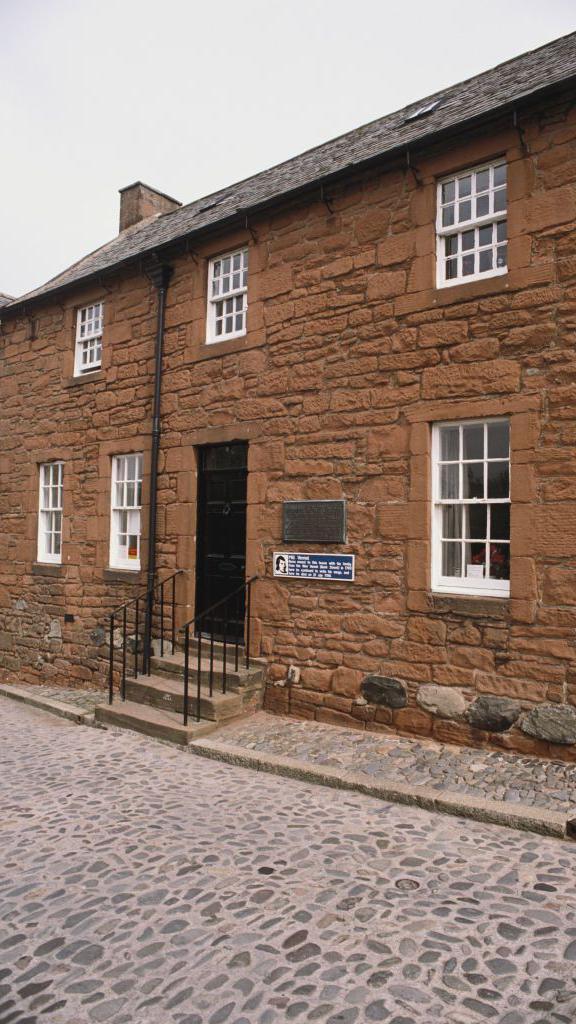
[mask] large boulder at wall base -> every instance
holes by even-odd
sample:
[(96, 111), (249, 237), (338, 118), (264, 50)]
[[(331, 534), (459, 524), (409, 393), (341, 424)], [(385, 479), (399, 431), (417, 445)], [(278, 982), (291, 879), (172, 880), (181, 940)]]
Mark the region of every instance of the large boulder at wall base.
[(477, 698), (470, 706), (466, 716), (470, 725), (474, 728), (486, 731), (500, 733), (507, 731), (518, 719), (522, 710), (521, 703), (505, 697), (486, 695)]
[(568, 705), (546, 704), (532, 708), (528, 713), (524, 715), (520, 722), (520, 729), (529, 736), (555, 744), (567, 745), (576, 743), (576, 709)]
[(399, 680), (389, 677), (374, 675), (369, 675), (364, 678), (361, 685), (361, 693), (368, 703), (387, 707), (393, 709), (397, 709), (405, 707), (407, 703), (407, 690), (405, 685)]
[(416, 699), (418, 705), (428, 712), (441, 718), (454, 719), (462, 718), (467, 706), (467, 702), (461, 691), (453, 688), (439, 685), (430, 684), (421, 686), (417, 692)]

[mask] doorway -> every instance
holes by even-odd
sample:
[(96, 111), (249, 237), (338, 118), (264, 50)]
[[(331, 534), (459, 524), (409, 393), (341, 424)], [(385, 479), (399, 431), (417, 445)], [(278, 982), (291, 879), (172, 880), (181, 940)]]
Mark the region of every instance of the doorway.
[[(204, 446), (199, 449), (196, 585), (196, 613), (200, 614), (235, 591), (245, 580), (246, 558), (246, 527), (247, 461), (248, 443), (237, 441), (224, 444)], [(225, 610), (214, 614), (225, 617), (227, 637), (243, 640), (245, 604), (245, 593), (242, 589), (237, 596), (231, 600)], [(224, 630), (224, 620), (211, 622), (209, 618), (205, 625), (216, 633)]]

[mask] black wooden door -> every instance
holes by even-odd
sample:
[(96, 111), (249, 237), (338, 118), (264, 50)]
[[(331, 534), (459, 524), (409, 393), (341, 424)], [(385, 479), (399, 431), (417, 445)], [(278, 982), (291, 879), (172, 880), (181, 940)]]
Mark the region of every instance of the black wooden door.
[[(246, 540), (247, 442), (235, 442), (228, 444), (208, 446), (200, 448), (199, 459), (196, 600), (197, 614), (206, 610), (232, 593), (245, 581)], [(202, 623), (201, 632), (213, 629), (218, 634), (224, 633), (224, 619), (227, 619), (227, 635), (243, 639), (245, 596), (243, 591), (228, 602), (225, 611), (217, 613), (223, 620), (211, 622), (209, 618)]]

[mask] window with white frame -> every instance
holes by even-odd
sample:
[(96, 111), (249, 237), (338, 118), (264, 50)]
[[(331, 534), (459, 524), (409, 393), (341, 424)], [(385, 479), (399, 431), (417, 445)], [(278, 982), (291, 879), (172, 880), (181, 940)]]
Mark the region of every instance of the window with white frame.
[(142, 476), (143, 458), (142, 453), (114, 456), (112, 463), (112, 475), (110, 561), (111, 566), (136, 570), (140, 568), (141, 517), (142, 493)]
[(62, 563), (62, 527), (63, 505), (63, 462), (53, 462), (40, 465), (39, 470), (39, 511), (37, 557), (39, 562), (56, 563)]
[(98, 302), (77, 310), (75, 364), (75, 375), (78, 376), (101, 368), (102, 350), (103, 314), (104, 307), (102, 302)]
[(248, 249), (242, 249), (211, 260), (209, 266), (207, 328), (207, 342), (212, 343), (243, 336), (246, 332), (248, 265)]
[(444, 179), (438, 183), (437, 208), (437, 285), (442, 287), (507, 273), (507, 164), (501, 160)]
[(436, 424), (433, 429), (433, 507), (432, 568), (433, 590), (482, 595), (508, 596), (510, 587), (510, 455), (509, 421), (505, 419)]

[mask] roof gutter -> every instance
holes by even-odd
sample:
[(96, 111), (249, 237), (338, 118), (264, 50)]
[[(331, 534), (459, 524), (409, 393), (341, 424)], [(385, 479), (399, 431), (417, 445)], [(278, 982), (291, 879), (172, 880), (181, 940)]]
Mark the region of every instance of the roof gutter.
[(441, 142), (459, 132), (471, 129), (508, 114), (512, 114), (515, 128), (520, 107), (527, 102), (560, 92), (576, 84), (576, 73), (560, 81), (523, 94), (515, 99), (441, 129), (417, 137), (411, 142), (403, 142), (392, 148), (361, 160), (353, 161), (337, 170), (321, 176), (311, 181), (246, 207), (239, 208), (235, 213), (206, 225), (192, 229), (162, 244), (155, 243), (137, 254), (115, 263), (108, 268), (91, 273), (21, 302), (16, 302), (2, 309), (2, 318), (25, 314), (30, 306), (40, 304), (45, 300), (92, 282), (131, 266), (142, 265), (144, 260), (152, 254), (175, 253), (183, 242), (232, 227), (246, 226), (247, 218), (306, 195), (311, 195), (327, 185), (335, 183), (354, 173), (394, 161)]

